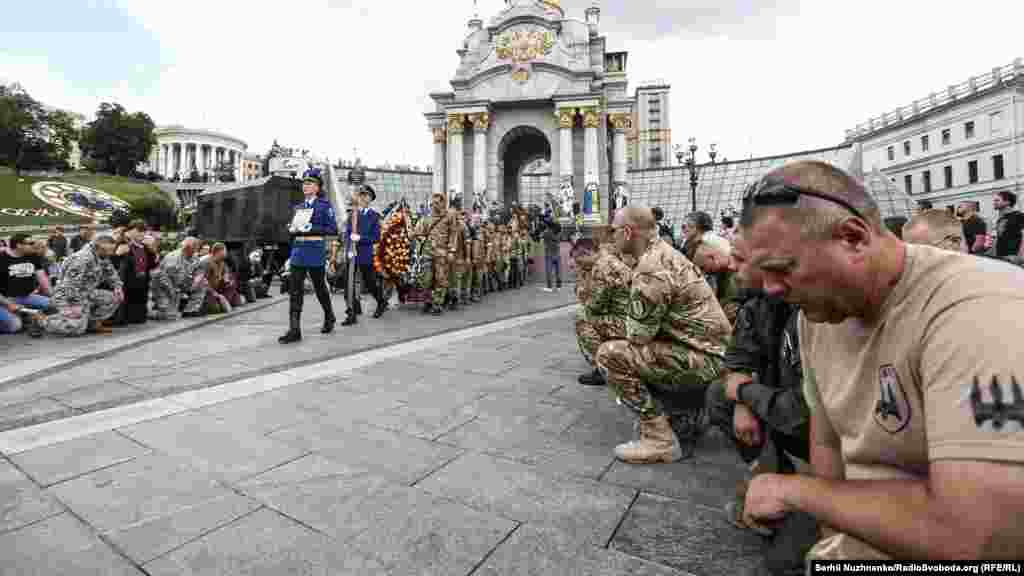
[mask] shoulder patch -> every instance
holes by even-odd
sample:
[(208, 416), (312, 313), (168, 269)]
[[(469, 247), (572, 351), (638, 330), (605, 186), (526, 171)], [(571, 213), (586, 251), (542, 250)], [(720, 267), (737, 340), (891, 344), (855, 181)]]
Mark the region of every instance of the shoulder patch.
[(901, 382), (896, 368), (891, 364), (884, 364), (879, 369), (879, 397), (875, 405), (874, 418), (877, 424), (884, 430), (891, 434), (895, 434), (905, 429), (911, 418), (911, 406)]

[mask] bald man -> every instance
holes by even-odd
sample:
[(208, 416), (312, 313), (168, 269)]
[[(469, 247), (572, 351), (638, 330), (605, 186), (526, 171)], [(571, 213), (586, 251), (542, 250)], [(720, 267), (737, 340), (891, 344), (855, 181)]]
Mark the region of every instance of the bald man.
[(636, 413), (639, 420), (639, 439), (616, 446), (615, 457), (629, 463), (671, 462), (690, 455), (702, 429), (704, 395), (709, 384), (720, 376), (731, 327), (704, 276), (686, 257), (658, 237), (654, 217), (650, 209), (632, 205), (615, 213), (612, 229), (614, 243), (619, 253), (637, 260), (632, 277), (624, 339), (604, 342), (597, 351), (595, 361), (605, 380), (620, 402)]
[(903, 240), (908, 243), (928, 245), (956, 252), (968, 253), (961, 221), (945, 210), (937, 209), (929, 209), (921, 212), (913, 216), (903, 227)]
[(714, 235), (698, 240), (694, 255), (694, 262), (704, 273), (713, 277), (712, 285), (716, 296), (726, 315), (731, 325), (735, 324), (737, 312), (740, 306), (739, 293), (736, 281), (737, 268), (732, 255), (732, 247), (729, 241), (719, 235)]
[(801, 307), (798, 325), (806, 401), (810, 412), (812, 476), (764, 474), (752, 478), (743, 510), (752, 522), (780, 521), (790, 512), (806, 512), (836, 532), (816, 544), (807, 557), (830, 559), (1019, 559), (1024, 530), (1024, 398), (1022, 391), (1024, 342), (1017, 333), (1024, 322), (1024, 270), (1005, 263), (921, 245), (905, 244), (884, 228), (877, 203), (857, 180), (825, 162), (794, 162), (766, 175), (746, 192), (742, 222), (749, 232), (751, 263), (762, 271), (765, 291)]
[(159, 267), (153, 272), (151, 287), (153, 307), (149, 314), (151, 319), (163, 321), (176, 320), (180, 318), (179, 306), (183, 293), (187, 298), (192, 285), (192, 276), (198, 264), (196, 253), (199, 241), (196, 237), (187, 237), (182, 242), (179, 248), (164, 256), (160, 262)]

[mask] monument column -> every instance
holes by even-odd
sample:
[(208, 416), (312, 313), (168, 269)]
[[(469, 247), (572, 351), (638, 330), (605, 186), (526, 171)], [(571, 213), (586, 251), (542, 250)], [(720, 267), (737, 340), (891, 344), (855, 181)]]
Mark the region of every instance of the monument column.
[(448, 151), (449, 155), (448, 172), (448, 190), (444, 190), (446, 197), (450, 202), (449, 192), (453, 190), (455, 195), (462, 196), (463, 192), (464, 159), (463, 146), (463, 138), (465, 114), (456, 113), (448, 116)]
[[(474, 165), (473, 178), (474, 194), (479, 193), (486, 189), (488, 180), (487, 169), (487, 132), (489, 128), (489, 114), (485, 112), (472, 115), (472, 120), (474, 128)], [(489, 191), (487, 201), (497, 201), (497, 190)], [(472, 205), (471, 201), (468, 205)]]
[(433, 170), (433, 182), (431, 192), (440, 192), (445, 193), (445, 177), (446, 169), (445, 146), (447, 136), (444, 124), (431, 127), (433, 138), (434, 149)]
[[(626, 113), (616, 113), (614, 114), (609, 114), (609, 120), (613, 128), (613, 148), (612, 152), (613, 166), (613, 181), (610, 187), (612, 191), (617, 190), (619, 186), (624, 186), (626, 183), (626, 169), (627, 165), (626, 152), (626, 131), (630, 126), (630, 115)], [(610, 201), (607, 206), (612, 207)]]
[(559, 168), (560, 184), (572, 178), (573, 173), (573, 152), (572, 133), (575, 117), (575, 109), (571, 108), (564, 108), (557, 111), (559, 122)]
[(598, 129), (601, 119), (595, 107), (589, 107), (583, 111), (584, 139), (584, 177), (581, 207), (585, 219), (592, 221), (600, 218), (600, 183), (598, 145)]

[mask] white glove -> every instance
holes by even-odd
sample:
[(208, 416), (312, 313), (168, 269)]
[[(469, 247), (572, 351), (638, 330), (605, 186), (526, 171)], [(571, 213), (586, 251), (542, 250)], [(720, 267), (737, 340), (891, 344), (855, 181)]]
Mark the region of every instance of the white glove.
[(312, 227), (311, 223), (307, 223), (302, 226), (301, 231), (303, 232), (307, 232), (311, 231)]
[(351, 234), (350, 237), (351, 241), (356, 242), (358, 242), (361, 238), (361, 236), (357, 234)]
[(347, 258), (350, 259), (354, 259), (355, 257), (355, 253), (353, 252), (348, 252), (347, 254)]

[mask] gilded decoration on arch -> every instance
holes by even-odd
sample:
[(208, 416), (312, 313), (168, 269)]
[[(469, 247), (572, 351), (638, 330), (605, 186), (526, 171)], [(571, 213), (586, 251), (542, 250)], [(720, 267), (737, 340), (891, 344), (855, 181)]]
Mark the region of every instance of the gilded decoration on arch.
[(462, 134), (464, 131), (465, 114), (450, 114), (448, 117), (448, 134)]
[(625, 113), (612, 113), (608, 115), (609, 117), (609, 121), (616, 131), (625, 131), (629, 129), (631, 122), (629, 115)]
[(485, 132), (489, 129), (490, 119), (489, 113), (484, 112), (475, 114), (470, 117), (474, 127), (478, 131)]
[(570, 108), (566, 109), (561, 109), (556, 112), (559, 119), (559, 124), (560, 128), (572, 128), (574, 124), (575, 114), (575, 110)]
[(595, 108), (590, 107), (585, 109), (584, 108), (583, 119), (583, 124), (585, 128), (596, 128), (600, 126), (600, 117)]
[(510, 62), (513, 66), (511, 77), (516, 81), (522, 83), (529, 79), (531, 62), (550, 53), (554, 45), (555, 39), (551, 31), (540, 29), (518, 28), (504, 32), (497, 38), (495, 52), (498, 60)]

